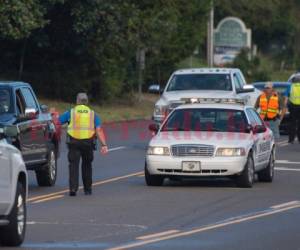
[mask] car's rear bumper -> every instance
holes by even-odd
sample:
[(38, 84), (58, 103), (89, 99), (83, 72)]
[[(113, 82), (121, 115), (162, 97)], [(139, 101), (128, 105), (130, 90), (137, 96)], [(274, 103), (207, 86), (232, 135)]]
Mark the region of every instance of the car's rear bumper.
[[(246, 157), (222, 157), (200, 158), (192, 158), (190, 157), (178, 158), (170, 156), (149, 156), (149, 154), (146, 158), (146, 162), (149, 173), (155, 175), (163, 175), (186, 176), (230, 176), (238, 174), (242, 172), (247, 161)], [(182, 161), (190, 162), (200, 161), (200, 171), (191, 172), (187, 172), (182, 170)]]

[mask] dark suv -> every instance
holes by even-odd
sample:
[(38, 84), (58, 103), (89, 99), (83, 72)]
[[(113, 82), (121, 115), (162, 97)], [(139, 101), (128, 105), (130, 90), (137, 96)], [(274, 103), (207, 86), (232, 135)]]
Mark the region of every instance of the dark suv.
[(51, 186), (55, 184), (57, 172), (57, 160), (59, 149), (60, 134), (54, 121), (51, 114), (48, 111), (47, 106), (39, 104), (33, 90), (29, 84), (22, 82), (0, 82), (0, 127), (12, 125), (16, 126), (18, 131), (18, 135), (14, 137), (9, 138), (9, 142), (18, 148), (21, 152), (25, 163), (28, 170), (34, 170), (36, 174), (38, 184), (41, 186)]

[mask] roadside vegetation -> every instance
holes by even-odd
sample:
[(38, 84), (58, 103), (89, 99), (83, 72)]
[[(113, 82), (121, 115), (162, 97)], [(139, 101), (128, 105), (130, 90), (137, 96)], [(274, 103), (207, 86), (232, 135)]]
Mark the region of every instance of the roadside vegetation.
[[(101, 117), (102, 122), (114, 122), (132, 120), (147, 119), (151, 119), (153, 112), (153, 108), (156, 101), (158, 100), (159, 96), (158, 94), (143, 94), (142, 98), (140, 101), (137, 94), (135, 94), (129, 99), (122, 99), (117, 101), (113, 101), (102, 105), (96, 103), (92, 103), (91, 106)], [(58, 101), (42, 98), (40, 103), (47, 105), (51, 111), (52, 110), (59, 112), (59, 114), (71, 109), (75, 104), (75, 102), (68, 102)]]
[[(210, 8), (211, 0), (173, 0), (167, 1), (155, 0), (151, 1), (129, 0), (96, 0), (92, 1), (72, 0), (5, 0), (0, 2), (0, 78), (4, 80), (20, 80), (30, 82), (38, 94), (49, 100), (57, 100), (57, 105), (72, 102), (79, 91), (86, 91), (97, 106), (124, 106), (115, 100), (131, 100), (131, 96), (146, 90), (150, 83), (165, 84), (171, 72), (182, 67), (199, 67), (206, 66), (206, 36), (208, 15)], [(252, 40), (258, 49), (258, 54), (248, 62), (242, 53), (233, 64), (241, 68), (247, 77), (248, 82), (263, 80), (286, 80), (289, 73), (300, 68), (300, 24), (298, 20), (300, 12), (300, 4), (298, 0), (215, 0), (215, 26), (223, 17), (234, 16), (241, 18), (252, 31)], [(135, 103), (129, 107), (140, 107), (143, 99), (139, 98), (139, 106)]]

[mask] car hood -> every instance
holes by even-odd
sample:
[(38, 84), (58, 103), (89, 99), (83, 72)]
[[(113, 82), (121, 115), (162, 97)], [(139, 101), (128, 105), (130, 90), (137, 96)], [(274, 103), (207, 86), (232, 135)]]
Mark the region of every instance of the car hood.
[(0, 117), (0, 125), (10, 125), (14, 124), (14, 123), (16, 119), (14, 114), (1, 114)]
[(175, 91), (165, 92), (162, 97), (166, 102), (170, 102), (179, 101), (183, 98), (229, 98), (233, 98), (236, 96), (233, 91), (227, 91), (209, 90), (191, 90), (187, 91)]
[(216, 147), (246, 147), (253, 142), (253, 135), (245, 133), (235, 133), (213, 132), (208, 132), (204, 131), (198, 132), (178, 132), (175, 131), (171, 132), (162, 132), (158, 133), (155, 137), (153, 137), (150, 143), (150, 146), (169, 146), (179, 144), (199, 144), (212, 145)]

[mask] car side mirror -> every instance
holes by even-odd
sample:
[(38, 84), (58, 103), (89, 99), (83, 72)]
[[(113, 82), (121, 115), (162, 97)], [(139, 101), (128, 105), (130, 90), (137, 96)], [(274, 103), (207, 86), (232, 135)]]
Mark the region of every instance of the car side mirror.
[(247, 93), (254, 92), (255, 91), (255, 87), (252, 85), (244, 85), (242, 89), (238, 90), (237, 89), (237, 93)]
[(36, 119), (37, 117), (38, 111), (34, 108), (26, 108), (25, 111), (25, 118), (30, 119)]
[(159, 129), (159, 125), (157, 124), (151, 124), (150, 123), (149, 128), (150, 131), (155, 133), (156, 134), (157, 133)]
[(0, 138), (12, 137), (16, 137), (19, 133), (19, 130), (17, 126), (15, 125), (8, 125), (2, 128), (0, 128)]
[(47, 105), (42, 104), (40, 107), (43, 114), (44, 113), (48, 113), (49, 111), (49, 109)]
[(266, 132), (267, 129), (266, 128), (264, 125), (256, 125), (253, 129), (253, 133), (255, 134), (262, 133)]

